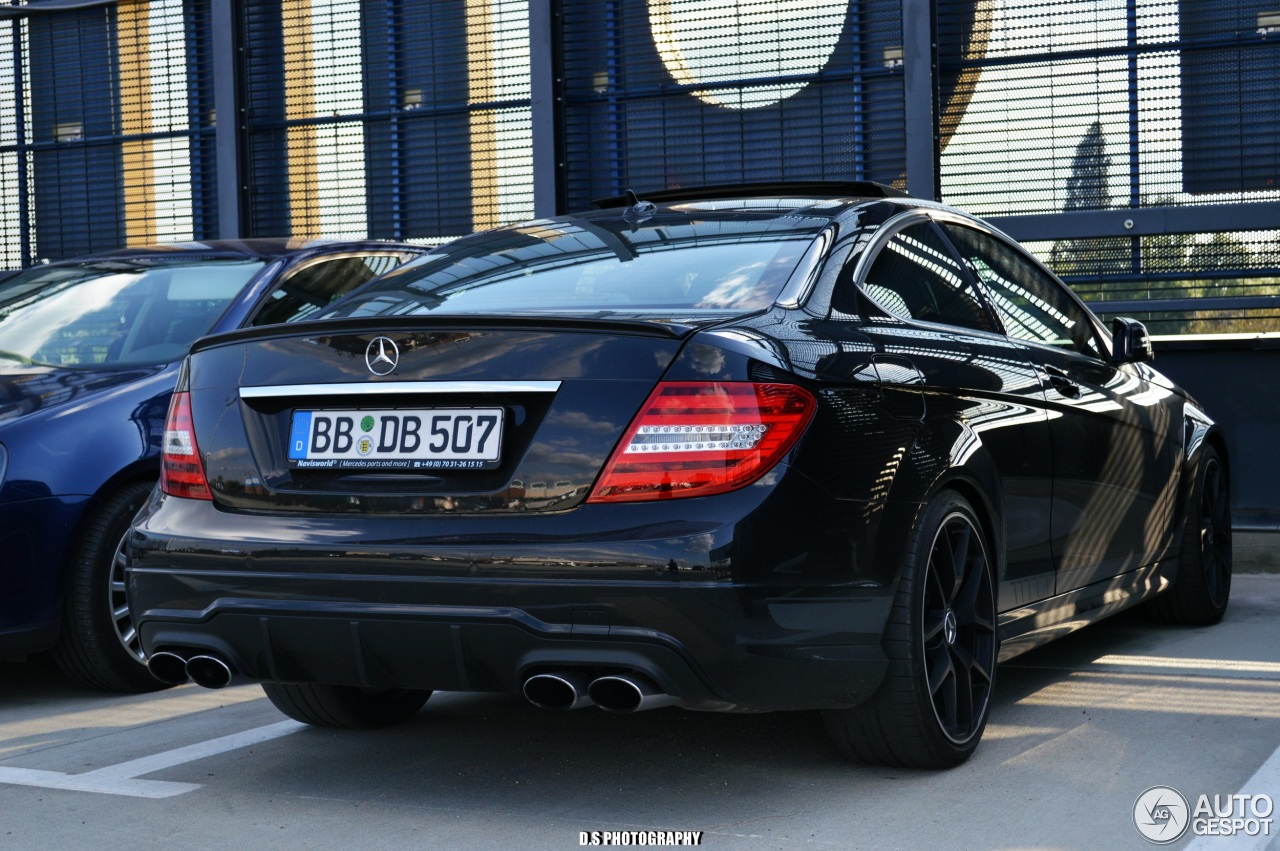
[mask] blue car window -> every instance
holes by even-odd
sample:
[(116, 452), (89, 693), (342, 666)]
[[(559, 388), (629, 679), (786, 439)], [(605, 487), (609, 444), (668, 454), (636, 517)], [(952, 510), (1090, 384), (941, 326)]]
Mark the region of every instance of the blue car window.
[(36, 268), (5, 282), (0, 288), (0, 359), (55, 366), (91, 366), (162, 363), (182, 357), (194, 340), (206, 332), (229, 303), (264, 265), (262, 261), (204, 261), (197, 263), (164, 263), (146, 267), (117, 260), (74, 267)]

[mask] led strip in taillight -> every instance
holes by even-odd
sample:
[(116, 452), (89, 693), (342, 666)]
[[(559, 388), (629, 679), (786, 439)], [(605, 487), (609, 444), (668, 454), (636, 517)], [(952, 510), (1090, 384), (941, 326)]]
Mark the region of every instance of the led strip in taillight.
[(743, 425), (641, 426), (626, 447), (626, 453), (661, 452), (710, 452), (722, 450), (752, 450), (760, 441), (769, 426), (762, 423)]

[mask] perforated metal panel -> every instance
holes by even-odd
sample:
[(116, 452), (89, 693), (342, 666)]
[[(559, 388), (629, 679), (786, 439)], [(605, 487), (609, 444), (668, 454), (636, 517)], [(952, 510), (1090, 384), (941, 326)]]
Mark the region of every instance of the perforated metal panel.
[(389, 0), (294, 0), (285, 3), (250, 0), (245, 5), (244, 32), (250, 58), (247, 70), (251, 227), (254, 235), (363, 236), (430, 239), (454, 236), (532, 215), (527, 1), (438, 0), (428, 3)]
[(0, 261), (11, 268), (38, 258), (59, 258), (130, 245), (206, 237), (216, 228), (213, 165), (208, 156), (213, 121), (208, 63), (207, 0), (123, 0), (115, 5), (74, 11), (44, 11), (0, 23), (0, 204)]
[[(1280, 35), (1258, 32), (1258, 13), (1278, 11), (1273, 0), (1114, 0), (1110, 2), (939, 0), (940, 79), (943, 87), (963, 91), (965, 108), (942, 122), (941, 180), (944, 200), (982, 214), (1002, 216), (1232, 202), (1245, 204), (1280, 199), (1277, 135), (1280, 128)], [(1034, 246), (1039, 256), (1088, 298), (1104, 302), (1175, 297), (1227, 297), (1274, 292), (1280, 264), (1274, 231), (1218, 233), (1209, 219), (1199, 234), (1056, 240)]]
[(562, 6), (567, 202), (570, 209), (585, 207), (592, 199), (636, 190), (784, 179), (868, 179), (900, 183), (904, 170), (904, 126), (901, 51), (900, 0), (769, 2), (762, 0), (564, 0)]

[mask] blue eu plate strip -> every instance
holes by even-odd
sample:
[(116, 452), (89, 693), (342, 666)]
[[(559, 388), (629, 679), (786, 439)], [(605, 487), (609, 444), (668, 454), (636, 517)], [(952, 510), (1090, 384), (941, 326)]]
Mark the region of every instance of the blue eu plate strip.
[(293, 415), (288, 456), (289, 460), (300, 460), (307, 458), (307, 444), (309, 439), (312, 417), (312, 412), (297, 412)]

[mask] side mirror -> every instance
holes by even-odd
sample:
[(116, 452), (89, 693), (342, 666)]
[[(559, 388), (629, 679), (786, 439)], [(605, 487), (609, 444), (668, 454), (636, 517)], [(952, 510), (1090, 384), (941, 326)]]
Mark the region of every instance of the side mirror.
[(1112, 320), (1113, 338), (1113, 360), (1117, 363), (1141, 362), (1154, 360), (1154, 352), (1146, 327), (1139, 321), (1129, 318), (1116, 318)]

